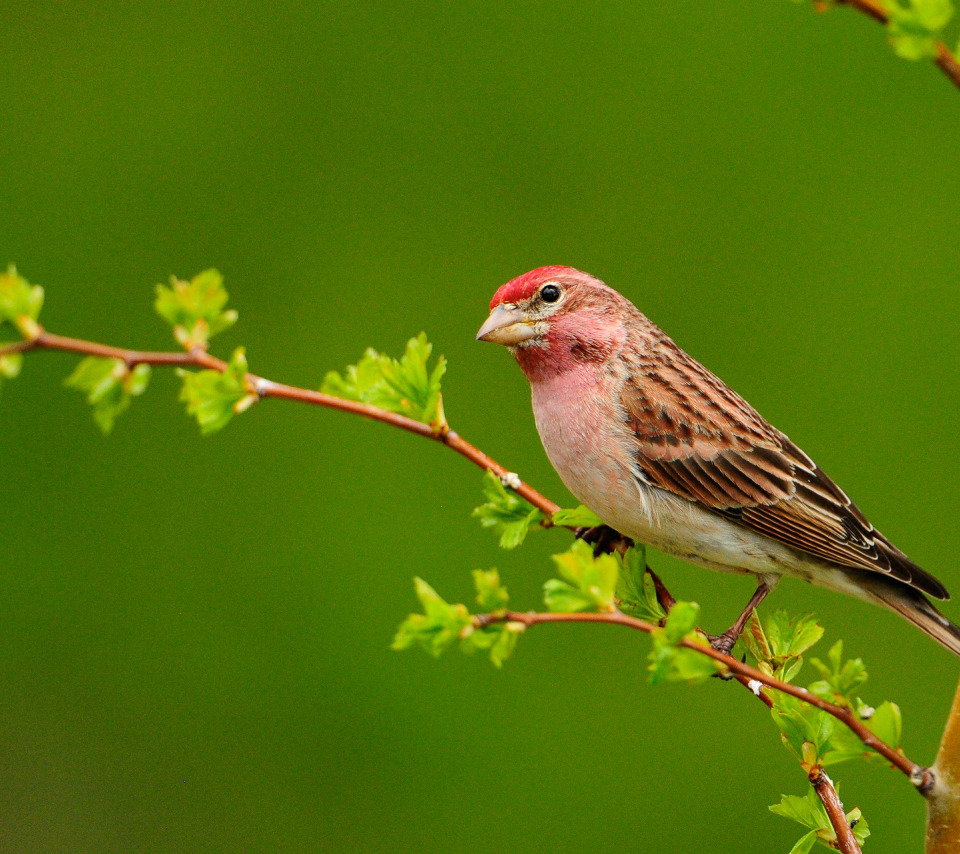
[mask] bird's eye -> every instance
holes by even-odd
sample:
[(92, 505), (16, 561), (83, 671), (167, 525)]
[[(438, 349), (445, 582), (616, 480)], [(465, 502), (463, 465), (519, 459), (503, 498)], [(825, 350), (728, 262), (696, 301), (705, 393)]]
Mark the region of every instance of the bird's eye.
[(543, 301), (549, 303), (554, 303), (558, 301), (561, 294), (561, 290), (557, 285), (551, 284), (546, 284), (540, 291), (540, 296)]

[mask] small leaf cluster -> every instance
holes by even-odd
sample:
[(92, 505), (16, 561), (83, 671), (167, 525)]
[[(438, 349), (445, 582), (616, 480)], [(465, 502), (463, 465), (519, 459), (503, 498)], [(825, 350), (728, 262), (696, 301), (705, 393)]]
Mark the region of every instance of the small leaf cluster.
[[(937, 42), (944, 40), (944, 32), (954, 15), (953, 0), (880, 0), (880, 4), (888, 19), (886, 27), (888, 39), (896, 54), (906, 59), (913, 60), (931, 59), (937, 55)], [(815, 0), (815, 5), (825, 9), (832, 5), (838, 5), (844, 0)], [(793, 0), (799, 4), (805, 0)], [(960, 54), (960, 47), (955, 53)]]
[(889, 16), (888, 37), (896, 53), (901, 57), (912, 60), (930, 59), (936, 55), (936, 43), (941, 39), (944, 29), (953, 17), (954, 9), (951, 0), (886, 0), (886, 10)]
[(811, 615), (796, 616), (792, 617), (781, 609), (769, 615), (763, 623), (754, 611), (741, 640), (758, 663), (758, 668), (768, 674), (789, 682), (796, 676), (803, 664), (803, 654), (820, 640), (824, 630)]
[[(769, 807), (773, 813), (796, 822), (810, 830), (791, 849), (790, 854), (808, 854), (818, 842), (825, 847), (836, 850), (836, 834), (821, 800), (811, 785), (805, 796), (783, 795), (780, 803)], [(859, 809), (854, 809), (846, 814), (846, 818), (852, 829), (854, 837), (861, 846), (870, 834), (868, 826)]]
[(14, 379), (19, 375), (22, 369), (23, 359), (21, 353), (9, 353), (4, 355), (0, 355), (0, 381)]
[(595, 556), (591, 547), (581, 540), (576, 540), (568, 551), (552, 556), (561, 578), (549, 579), (544, 586), (544, 601), (549, 611), (556, 613), (599, 612), (612, 612), (616, 610), (615, 595), (619, 573), (618, 561), (613, 555), (605, 554)]
[[(712, 676), (723, 668), (712, 659), (683, 645), (686, 641), (704, 645), (708, 642), (696, 628), (699, 607), (693, 603), (676, 603), (667, 616), (657, 601), (655, 588), (645, 580), (645, 559), (642, 547), (630, 549), (625, 555), (595, 554), (587, 543), (577, 539), (566, 552), (551, 556), (560, 577), (549, 579), (544, 585), (544, 603), (550, 613), (615, 613), (618, 609), (618, 595), (623, 590), (632, 591), (634, 611), (664, 623), (652, 632), (653, 648), (649, 658), (650, 682), (655, 683), (669, 681), (693, 682)], [(463, 651), (488, 650), (491, 658), (498, 667), (512, 652), (525, 623), (506, 620), (508, 598), (496, 570), (485, 571), (474, 571), (474, 584), (483, 616), (473, 616), (464, 605), (447, 603), (421, 578), (414, 581), (424, 613), (410, 615), (397, 632), (393, 644), (393, 649), (406, 649), (418, 645), (437, 657), (459, 639)]]
[(222, 373), (216, 370), (188, 371), (181, 368), (178, 372), (184, 381), (179, 399), (186, 404), (187, 412), (197, 420), (202, 434), (207, 435), (219, 431), (236, 415), (248, 410), (260, 398), (248, 389), (246, 379), (248, 368), (244, 348), (240, 347), (235, 350), (226, 369)]
[[(494, 665), (499, 668), (513, 654), (519, 635), (526, 629), (523, 623), (512, 621), (485, 623), (473, 617), (465, 605), (448, 603), (423, 578), (414, 579), (416, 593), (424, 612), (411, 614), (399, 627), (391, 647), (396, 650), (404, 650), (417, 645), (436, 658), (457, 641), (464, 652), (486, 651)], [(473, 575), (477, 595), (476, 600), (484, 614), (494, 616), (504, 613), (509, 600), (508, 593), (501, 583), (496, 568), (488, 571), (476, 570)]]
[[(187, 282), (173, 277), (169, 287), (158, 285), (155, 309), (173, 326), (176, 339), (187, 349), (205, 348), (211, 337), (236, 322), (237, 312), (225, 309), (228, 298), (221, 275), (215, 270), (206, 270)], [(121, 358), (88, 357), (83, 359), (65, 381), (65, 385), (82, 393), (91, 407), (94, 420), (105, 434), (111, 432), (118, 417), (128, 409), (133, 398), (143, 394), (148, 386), (151, 370), (148, 364), (129, 365)], [(236, 351), (226, 371), (221, 375), (216, 371), (182, 372), (184, 383), (181, 399), (187, 403), (188, 412), (197, 418), (203, 433), (214, 432), (258, 399), (247, 391), (245, 380), (247, 368), (242, 348)], [(44, 288), (30, 285), (11, 265), (0, 277), (0, 347), (5, 326), (13, 327), (26, 339), (33, 340), (43, 333), (37, 322), (44, 299)], [(0, 354), (0, 379), (11, 379), (20, 374), (23, 353)]]
[(483, 494), (486, 499), (485, 503), (475, 508), (471, 514), (479, 520), (481, 525), (493, 529), (499, 536), (499, 545), (505, 549), (513, 549), (521, 544), (532, 527), (538, 527), (544, 518), (544, 513), (511, 490), (506, 488), (499, 477), (489, 470), (483, 476)]
[[(478, 519), (482, 526), (492, 529), (499, 537), (500, 548), (511, 550), (521, 545), (530, 531), (540, 529), (547, 520), (547, 515), (520, 496), (492, 471), (488, 470), (484, 473), (482, 488), (485, 502), (472, 510), (472, 516)], [(549, 525), (576, 528), (594, 528), (604, 523), (589, 509), (581, 505), (573, 509), (561, 509), (553, 513), (549, 520)]]
[(441, 391), (441, 380), (446, 370), (446, 360), (441, 355), (432, 369), (427, 367), (433, 349), (424, 332), (408, 341), (403, 356), (398, 360), (368, 348), (358, 363), (347, 367), (342, 375), (331, 370), (324, 379), (320, 391), (331, 396), (361, 402), (402, 415), (440, 430), (446, 428)]
[[(879, 755), (867, 748), (851, 730), (828, 713), (788, 695), (774, 691), (770, 695), (774, 704), (771, 711), (785, 746), (802, 762), (806, 761), (804, 744), (812, 744), (816, 751), (815, 763), (826, 767), (859, 757), (883, 761)], [(843, 641), (837, 641), (829, 650), (826, 663), (816, 657), (809, 659), (821, 678), (805, 686), (811, 694), (849, 710), (883, 741), (895, 748), (900, 745), (902, 734), (901, 712), (896, 704), (885, 701), (874, 710), (857, 695), (869, 676), (861, 658), (843, 659)], [(823, 630), (810, 615), (791, 617), (780, 610), (766, 617), (763, 623), (754, 615), (742, 639), (748, 650), (757, 660), (757, 669), (788, 682), (794, 682), (802, 665), (802, 655), (822, 637)]]
[(90, 357), (82, 360), (73, 372), (65, 381), (65, 385), (84, 394), (92, 409), (94, 420), (104, 433), (108, 434), (112, 431), (117, 417), (129, 408), (132, 397), (142, 395), (147, 387), (151, 372), (149, 365), (141, 364), (131, 369), (120, 359)]
[(155, 310), (172, 326), (175, 339), (187, 350), (197, 347), (205, 348), (213, 336), (233, 326), (239, 317), (237, 311), (225, 309), (229, 298), (221, 275), (216, 269), (209, 269), (197, 274), (189, 282), (172, 276), (168, 287), (159, 283), (156, 287)]
[(635, 544), (621, 556), (617, 555), (619, 562), (619, 573), (616, 591), (616, 597), (620, 610), (629, 615), (661, 625), (667, 617), (667, 613), (658, 599), (656, 587), (651, 574), (646, 568), (646, 552), (643, 545)]
[(698, 682), (722, 672), (724, 665), (701, 653), (680, 644), (685, 641), (709, 648), (709, 642), (697, 628), (700, 606), (692, 602), (677, 602), (670, 610), (663, 625), (652, 632), (653, 647), (648, 657), (649, 679), (652, 685), (664, 682)]
[[(13, 343), (4, 333), (9, 329), (14, 339), (19, 338), (33, 339), (39, 331), (37, 321), (44, 301), (44, 289), (37, 285), (30, 285), (28, 281), (18, 274), (14, 266), (10, 265), (5, 272), (0, 273), (0, 345)], [(8, 353), (0, 356), (0, 382), (16, 378), (21, 372), (23, 360), (22, 353)]]
[(24, 337), (30, 337), (31, 323), (36, 324), (44, 301), (44, 289), (38, 285), (30, 285), (26, 279), (18, 274), (15, 266), (9, 265), (5, 273), (0, 273), (0, 325), (8, 324), (20, 330)]
[[(783, 744), (809, 774), (854, 758), (865, 758), (883, 762), (882, 757), (864, 745), (852, 731), (835, 717), (797, 698), (774, 690), (768, 693), (772, 704), (771, 714)], [(829, 650), (826, 662), (814, 657), (809, 660), (822, 678), (806, 686), (809, 693), (847, 709), (890, 747), (898, 748), (902, 735), (901, 710), (894, 704), (886, 701), (873, 710), (857, 696), (868, 677), (862, 659), (844, 659), (842, 641), (838, 641)], [(800, 673), (804, 654), (821, 639), (823, 631), (811, 615), (793, 617), (777, 610), (762, 621), (754, 614), (742, 639), (761, 671), (787, 682), (794, 682)], [(794, 847), (793, 852), (808, 852), (818, 841), (827, 846), (836, 838), (817, 794), (812, 789), (806, 797), (784, 796), (781, 804), (770, 808), (776, 813), (797, 821), (809, 830)], [(851, 823), (857, 822), (854, 833), (861, 842), (869, 833), (857, 809), (847, 815)]]
[(574, 528), (592, 528), (600, 526), (604, 524), (600, 518), (590, 510), (583, 505), (579, 505), (577, 508), (569, 509), (561, 509), (552, 514), (551, 521), (554, 526), (564, 526)]

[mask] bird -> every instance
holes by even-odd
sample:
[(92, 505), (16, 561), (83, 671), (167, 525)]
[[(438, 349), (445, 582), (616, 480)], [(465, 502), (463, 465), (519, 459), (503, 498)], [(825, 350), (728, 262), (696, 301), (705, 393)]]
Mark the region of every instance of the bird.
[(712, 640), (714, 647), (729, 654), (754, 610), (785, 575), (886, 607), (960, 657), (960, 628), (944, 617), (928, 599), (949, 600), (945, 585), (914, 563), (871, 524), (847, 495), (796, 445), (731, 388), (682, 349), (624, 296), (593, 276), (568, 266), (545, 266), (512, 279), (497, 290), (476, 339), (507, 346), (529, 381), (536, 426), (549, 460), (570, 492), (614, 531), (660, 551), (713, 570), (755, 576), (757, 589), (731, 628)]

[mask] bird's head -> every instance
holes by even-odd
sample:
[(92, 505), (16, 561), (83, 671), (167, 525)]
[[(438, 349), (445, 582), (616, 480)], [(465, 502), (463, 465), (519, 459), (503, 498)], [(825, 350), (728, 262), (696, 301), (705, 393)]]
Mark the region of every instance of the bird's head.
[(628, 313), (637, 313), (633, 305), (619, 294), (591, 275), (567, 266), (546, 266), (534, 270), (512, 280), (498, 289), (490, 304), (490, 315), (477, 333), (477, 339), (505, 345), (514, 353), (524, 370), (549, 360), (555, 369), (565, 369), (575, 363), (601, 360), (622, 341), (623, 320)]

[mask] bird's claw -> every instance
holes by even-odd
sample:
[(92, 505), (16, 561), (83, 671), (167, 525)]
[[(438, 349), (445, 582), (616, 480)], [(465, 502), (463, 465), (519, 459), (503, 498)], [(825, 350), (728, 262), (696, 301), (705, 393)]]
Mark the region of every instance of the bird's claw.
[(602, 554), (616, 552), (623, 554), (633, 545), (633, 541), (606, 525), (591, 527), (580, 527), (575, 530), (575, 537), (593, 545), (594, 557)]
[(731, 631), (727, 631), (720, 635), (714, 636), (707, 636), (712, 648), (729, 656), (732, 650), (739, 638), (739, 632), (735, 633)]

